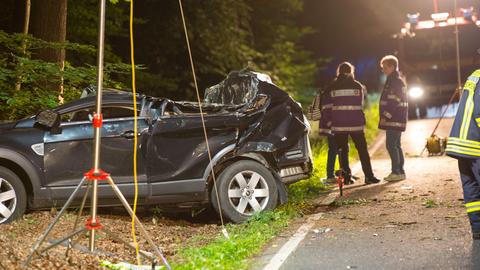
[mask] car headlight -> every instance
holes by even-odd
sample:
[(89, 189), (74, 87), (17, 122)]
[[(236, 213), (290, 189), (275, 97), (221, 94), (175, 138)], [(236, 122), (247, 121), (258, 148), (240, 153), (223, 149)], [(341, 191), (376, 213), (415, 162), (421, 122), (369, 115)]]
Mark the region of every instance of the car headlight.
[(424, 93), (424, 90), (420, 87), (413, 87), (409, 89), (409, 96), (412, 98), (416, 99), (422, 97)]

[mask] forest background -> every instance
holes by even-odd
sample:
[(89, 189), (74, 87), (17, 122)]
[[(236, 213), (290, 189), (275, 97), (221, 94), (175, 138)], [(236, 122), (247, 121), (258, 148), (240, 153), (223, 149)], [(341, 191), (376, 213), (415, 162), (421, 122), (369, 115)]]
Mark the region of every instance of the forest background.
[[(63, 0), (31, 0), (30, 12), (27, 7), (30, 0), (3, 0), (4, 4), (0, 10), (0, 119), (16, 119), (28, 116), (49, 107), (78, 98), (82, 89), (90, 85), (95, 85), (98, 24), (98, 0), (71, 1)], [(316, 59), (301, 44), (302, 39), (314, 30), (298, 23), (304, 7), (302, 0), (211, 0), (207, 1), (185, 0), (183, 3), (201, 92), (207, 87), (219, 83), (230, 71), (249, 68), (269, 74), (275, 83), (301, 102), (307, 105), (316, 90), (315, 79), (321, 59)], [(182, 25), (178, 1), (146, 0), (135, 2), (134, 26), (136, 63), (138, 68), (137, 87), (144, 94), (178, 100), (194, 100), (194, 87)], [(128, 27), (129, 17), (129, 2), (122, 0), (109, 0), (106, 9), (106, 19), (105, 86), (129, 91), (131, 83), (129, 74), (130, 54)]]

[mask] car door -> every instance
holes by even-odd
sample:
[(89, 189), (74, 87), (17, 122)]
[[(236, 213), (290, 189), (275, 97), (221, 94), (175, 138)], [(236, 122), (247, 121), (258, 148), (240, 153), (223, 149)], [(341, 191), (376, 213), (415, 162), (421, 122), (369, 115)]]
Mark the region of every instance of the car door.
[[(205, 200), (206, 185), (204, 177), (209, 161), (201, 120), (199, 114), (185, 115), (163, 116), (152, 126), (151, 132), (145, 143), (146, 168), (151, 191), (151, 199), (161, 203), (179, 203)], [(223, 149), (232, 149), (236, 139), (236, 127), (229, 125), (236, 117), (232, 114), (228, 116), (222, 115), (205, 115), (205, 121), (212, 158)]]
[[(94, 131), (90, 119), (95, 107), (91, 106), (71, 111), (67, 111), (61, 114), (62, 120), (58, 134), (47, 132), (44, 138), (45, 147), (44, 164), (47, 186), (51, 189), (52, 199), (61, 199), (67, 197), (82, 178), (84, 173), (90, 170), (93, 166), (93, 135)], [(132, 197), (134, 193), (133, 182), (133, 127), (134, 123), (133, 116), (133, 109), (127, 105), (106, 105), (101, 109), (104, 119), (101, 133), (102, 137), (100, 151), (100, 168), (111, 174), (112, 178), (127, 198)], [(147, 194), (146, 178), (141, 155), (137, 154), (137, 166), (140, 196)], [(114, 193), (106, 182), (100, 182), (99, 196), (106, 198), (114, 198)], [(147, 124), (145, 118), (139, 118), (137, 130), (141, 131), (147, 129)]]

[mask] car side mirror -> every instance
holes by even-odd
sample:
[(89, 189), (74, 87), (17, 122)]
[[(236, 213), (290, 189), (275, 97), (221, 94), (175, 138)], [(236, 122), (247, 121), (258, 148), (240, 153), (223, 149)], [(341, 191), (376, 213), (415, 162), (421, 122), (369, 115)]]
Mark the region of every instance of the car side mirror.
[(35, 123), (40, 126), (46, 128), (50, 130), (58, 128), (60, 125), (60, 115), (58, 112), (51, 110), (44, 110), (46, 111), (42, 111), (36, 115), (35, 119)]

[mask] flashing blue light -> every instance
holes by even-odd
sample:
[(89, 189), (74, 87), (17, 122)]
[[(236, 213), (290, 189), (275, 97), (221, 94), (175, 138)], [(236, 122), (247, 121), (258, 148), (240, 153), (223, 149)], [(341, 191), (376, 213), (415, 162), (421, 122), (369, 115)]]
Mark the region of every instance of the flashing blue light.
[(469, 21), (473, 21), (474, 9), (473, 7), (469, 7), (471, 8), (463, 9), (463, 8), (461, 9), (464, 19)]
[(419, 20), (420, 13), (416, 12), (418, 13), (412, 14), (407, 14), (408, 19), (410, 24), (413, 25), (417, 25)]

